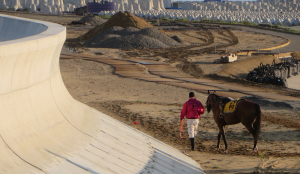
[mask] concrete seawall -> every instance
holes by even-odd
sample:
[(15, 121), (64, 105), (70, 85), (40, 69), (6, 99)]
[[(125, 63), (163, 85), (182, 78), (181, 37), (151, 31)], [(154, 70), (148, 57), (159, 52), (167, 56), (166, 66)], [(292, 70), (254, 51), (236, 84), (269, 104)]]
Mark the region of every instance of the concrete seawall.
[(0, 70), (0, 120), (0, 173), (84, 173), (202, 173), (200, 166), (194, 161), (177, 150), (107, 116), (73, 99), (65, 87), (62, 80), (59, 67), (59, 56), (66, 37), (66, 28), (59, 25), (45, 22), (0, 15)]
[(2, 16), (0, 19), (0, 41), (4, 41), (18, 39), (34, 35), (38, 34), (47, 30), (48, 27), (44, 25), (35, 22), (31, 22), (26, 20), (18, 20), (17, 18), (7, 17), (9, 16), (6, 17), (2, 15)]

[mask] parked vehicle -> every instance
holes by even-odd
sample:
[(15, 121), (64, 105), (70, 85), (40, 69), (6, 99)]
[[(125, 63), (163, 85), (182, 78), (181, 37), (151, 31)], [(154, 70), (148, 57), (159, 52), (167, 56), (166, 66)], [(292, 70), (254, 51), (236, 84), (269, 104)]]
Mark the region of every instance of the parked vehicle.
[(226, 54), (226, 55), (221, 57), (220, 60), (221, 63), (226, 63), (233, 62), (237, 60), (237, 56), (234, 54)]
[(298, 75), (300, 71), (300, 61), (299, 59), (289, 58), (285, 58), (287, 59), (283, 59), (281, 63), (275, 63), (275, 58), (273, 61), (272, 65), (268, 64), (264, 65), (262, 63), (256, 68), (254, 68), (254, 70), (249, 72), (246, 79), (250, 81), (252, 81), (260, 83), (264, 83), (288, 87), (288, 85), (286, 79), (292, 76), (293, 75)]

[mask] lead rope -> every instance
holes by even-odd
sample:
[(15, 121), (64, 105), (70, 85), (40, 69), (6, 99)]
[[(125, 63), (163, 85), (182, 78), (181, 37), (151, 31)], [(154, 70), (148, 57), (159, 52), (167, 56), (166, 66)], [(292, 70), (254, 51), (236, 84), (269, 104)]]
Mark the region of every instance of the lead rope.
[[(183, 128), (183, 124), (184, 120), (181, 120), (180, 127), (180, 138), (185, 138), (185, 134)], [(183, 137), (181, 133), (181, 132), (183, 132)]]

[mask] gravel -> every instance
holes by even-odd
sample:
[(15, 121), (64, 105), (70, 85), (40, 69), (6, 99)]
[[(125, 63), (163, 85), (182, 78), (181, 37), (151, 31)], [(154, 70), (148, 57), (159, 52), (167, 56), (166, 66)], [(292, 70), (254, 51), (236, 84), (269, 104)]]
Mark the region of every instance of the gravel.
[(100, 33), (91, 39), (84, 43), (86, 46), (91, 47), (113, 48), (124, 49), (147, 48), (166, 48), (174, 46), (178, 46), (182, 44), (180, 44), (163, 33), (159, 30), (151, 27), (140, 30), (136, 28), (132, 27), (125, 28), (119, 27), (112, 27)]
[(101, 18), (102, 17), (96, 16), (86, 16), (82, 18), (78, 21), (85, 23), (85, 22), (88, 23), (92, 24), (93, 25), (100, 25), (106, 22), (106, 20)]
[(183, 43), (183, 40), (179, 37), (175, 35), (171, 37), (172, 39), (180, 43)]
[(162, 32), (154, 28), (148, 27), (150, 28), (146, 28), (139, 31), (138, 34), (147, 35), (145, 36), (151, 37), (160, 41), (169, 46), (176, 46), (180, 45), (179, 43), (175, 41), (171, 38), (166, 35)]

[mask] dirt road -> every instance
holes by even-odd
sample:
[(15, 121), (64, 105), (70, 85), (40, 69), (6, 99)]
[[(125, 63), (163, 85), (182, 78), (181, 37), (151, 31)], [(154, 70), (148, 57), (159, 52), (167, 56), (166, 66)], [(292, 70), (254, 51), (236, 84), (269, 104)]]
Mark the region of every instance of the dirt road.
[[(241, 29), (245, 31), (255, 32), (267, 34), (278, 36), (289, 39), (290, 40), (290, 44), (284, 47), (280, 48), (279, 47), (279, 51), (280, 53), (287, 52), (291, 52), (300, 50), (299, 43), (300, 39), (300, 35), (287, 33), (282, 32), (278, 32), (269, 30), (255, 28), (240, 26), (224, 25), (224, 26), (232, 28), (236, 28)], [(278, 51), (278, 49), (274, 49), (275, 50), (271, 50), (272, 52), (277, 53)]]
[[(230, 173), (274, 170), (292, 171), (299, 168), (299, 153), (300, 133), (299, 129), (300, 121), (298, 116), (300, 112), (277, 104), (276, 108), (272, 103), (263, 107), (263, 124), (262, 133), (259, 142), (260, 153), (256, 156), (249, 156), (253, 141), (251, 136), (242, 125), (230, 126), (226, 129), (230, 153), (228, 154), (218, 153), (214, 151), (216, 143), (217, 128), (211, 116), (206, 114), (202, 116), (200, 126), (200, 134), (196, 141), (197, 147), (197, 152), (188, 152), (189, 144), (188, 139), (179, 139), (179, 115), (182, 105), (187, 99), (187, 95), (190, 89), (126, 78), (120, 77), (114, 74), (114, 70), (111, 66), (96, 62), (76, 59), (72, 60), (67, 60), (61, 60), (61, 69), (63, 78), (66, 85), (71, 94), (74, 98), (111, 116), (172, 146), (179, 149), (199, 162), (203, 168), (209, 172), (225, 172)], [(207, 95), (197, 92), (196, 93), (197, 98), (204, 104), (207, 96)], [(138, 121), (139, 125), (133, 125), (133, 121)]]

